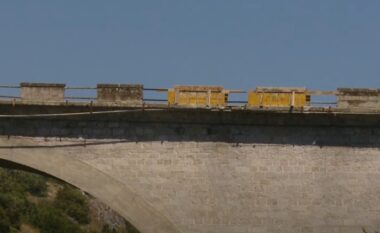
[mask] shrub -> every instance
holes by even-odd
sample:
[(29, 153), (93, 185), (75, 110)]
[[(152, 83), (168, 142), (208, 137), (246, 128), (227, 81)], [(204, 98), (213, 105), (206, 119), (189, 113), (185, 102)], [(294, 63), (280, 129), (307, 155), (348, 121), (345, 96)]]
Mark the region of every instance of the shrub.
[(63, 213), (59, 210), (54, 207), (51, 203), (47, 202), (40, 202), (36, 207), (33, 212), (33, 213), (30, 217), (30, 221), (32, 224), (40, 229), (42, 233), (82, 233), (81, 229), (75, 224), (65, 217)]
[(89, 213), (88, 201), (86, 197), (80, 191), (75, 189), (68, 186), (64, 186), (64, 188), (59, 191), (56, 198), (55, 202), (54, 202), (56, 207), (62, 210), (69, 216), (81, 224), (87, 224), (90, 222)]
[(111, 227), (107, 224), (103, 226), (101, 233), (117, 233), (116, 229), (115, 229)]
[(0, 181), (2, 181), (1, 189), (5, 190), (20, 193), (28, 192), (36, 196), (45, 196), (47, 191), (46, 178), (39, 175), (17, 170), (2, 169), (0, 173)]
[(9, 217), (8, 215), (7, 217), (6, 211), (2, 208), (0, 206), (0, 232), (8, 232), (10, 231), (11, 223)]

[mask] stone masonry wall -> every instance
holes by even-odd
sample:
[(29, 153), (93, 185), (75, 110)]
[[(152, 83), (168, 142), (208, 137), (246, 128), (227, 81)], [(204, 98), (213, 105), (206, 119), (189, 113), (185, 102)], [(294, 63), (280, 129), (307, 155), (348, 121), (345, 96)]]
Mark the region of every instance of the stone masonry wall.
[(245, 144), (237, 146), (225, 143), (165, 142), (145, 143), (127, 143), (114, 146), (102, 146), (91, 148), (85, 153), (72, 153), (76, 158), (86, 162), (132, 187), (146, 200), (169, 217), (183, 232), (190, 233), (264, 233), (318, 233), (345, 232), (360, 233), (363, 226), (368, 230), (380, 230), (380, 185), (378, 181), (380, 177), (380, 153), (378, 149), (350, 149), (342, 147), (294, 146), (287, 145)]
[[(13, 148), (0, 147), (0, 155), (11, 152), (15, 157), (21, 149), (25, 155), (44, 153), (53, 158), (58, 154), (64, 154), (68, 161), (74, 160), (83, 162), (122, 183), (175, 224), (182, 233), (309, 233), (361, 233), (362, 226), (369, 230), (380, 230), (380, 185), (378, 181), (380, 174), (380, 151), (376, 148), (352, 148), (331, 146), (325, 147), (306, 145), (302, 146), (267, 144), (239, 144), (219, 142), (118, 142), (111, 140), (89, 140), (85, 146), (82, 140), (50, 138), (1, 137), (0, 146), (9, 143)], [(98, 177), (87, 177), (101, 190), (105, 184), (94, 182)], [(26, 147), (18, 149), (19, 145)]]
[(380, 147), (380, 121), (378, 115), (328, 114), (257, 113), (247, 112), (227, 113), (222, 112), (172, 111), (141, 111), (119, 114), (69, 116), (6, 118), (0, 118), (0, 135), (11, 136), (24, 136), (70, 138), (97, 139), (117, 139), (136, 142), (143, 141), (167, 141), (226, 142), (238, 144), (243, 143), (257, 143), (303, 145), (365, 147)]

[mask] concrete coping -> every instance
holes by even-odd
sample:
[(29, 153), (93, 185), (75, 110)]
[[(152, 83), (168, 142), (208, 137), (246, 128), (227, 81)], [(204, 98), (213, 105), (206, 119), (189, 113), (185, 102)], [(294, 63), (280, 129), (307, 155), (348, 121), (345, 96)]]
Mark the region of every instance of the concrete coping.
[(141, 84), (97, 84), (97, 88), (130, 88), (143, 89), (143, 85)]
[(344, 95), (351, 96), (380, 96), (380, 89), (376, 89), (360, 88), (338, 88), (337, 91), (338, 91), (337, 95), (340, 96)]
[(257, 87), (254, 92), (253, 90), (252, 92), (275, 93), (293, 93), (291, 92), (300, 93), (304, 93), (306, 92), (306, 88), (302, 87)]
[(20, 82), (20, 87), (33, 87), (48, 88), (52, 87), (59, 88), (65, 88), (66, 84), (56, 83), (36, 83), (22, 82), (21, 84)]

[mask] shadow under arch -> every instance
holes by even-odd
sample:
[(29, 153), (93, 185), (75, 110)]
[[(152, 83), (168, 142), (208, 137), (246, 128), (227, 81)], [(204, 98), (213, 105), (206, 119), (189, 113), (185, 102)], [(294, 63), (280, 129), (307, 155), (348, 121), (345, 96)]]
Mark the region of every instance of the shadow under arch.
[(70, 184), (90, 194), (105, 204), (118, 213), (133, 225), (142, 233), (181, 233), (165, 216), (161, 214), (148, 203), (127, 187), (122, 183), (94, 168), (87, 164), (80, 161), (66, 158), (59, 154), (32, 153), (22, 150), (17, 150), (16, 154), (13, 152), (4, 154), (0, 150), (0, 166), (4, 166), (12, 168), (17, 168), (52, 177)]

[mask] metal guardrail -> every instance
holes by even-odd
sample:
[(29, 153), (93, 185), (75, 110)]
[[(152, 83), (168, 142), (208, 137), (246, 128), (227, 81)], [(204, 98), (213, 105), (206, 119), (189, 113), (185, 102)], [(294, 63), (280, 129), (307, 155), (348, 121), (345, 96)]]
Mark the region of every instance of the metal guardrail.
[(0, 88), (20, 88), (20, 86), (18, 85), (0, 85)]
[[(239, 98), (232, 100), (228, 100), (226, 103), (229, 105), (238, 106), (242, 105), (243, 106), (248, 104), (247, 95), (248, 91), (244, 90), (224, 90), (229, 94), (239, 95), (243, 98)], [(312, 97), (318, 97), (323, 96), (332, 97), (336, 97), (339, 92), (337, 91), (332, 91), (310, 90), (306, 90), (306, 94)], [(95, 92), (94, 95), (88, 96), (68, 96), (64, 96), (64, 101), (71, 101), (75, 102), (82, 101), (97, 101), (97, 95)], [(65, 93), (66, 90), (71, 91), (80, 91), (82, 90), (95, 91), (99, 89), (96, 87), (81, 86), (77, 87), (71, 86), (64, 87)], [(335, 106), (338, 102), (329, 100), (327, 101), (310, 101), (310, 106)], [(143, 102), (156, 103), (161, 103), (168, 102), (168, 99), (158, 98), (150, 98), (143, 98)], [(143, 92), (156, 92), (158, 93), (167, 92), (171, 89), (165, 88), (143, 88)], [(4, 94), (6, 95), (0, 95), (0, 99), (9, 99), (18, 100), (22, 99), (21, 96), (10, 95)], [(20, 89), (22, 85), (0, 85), (0, 89)], [(242, 96), (244, 93), (244, 97)]]

